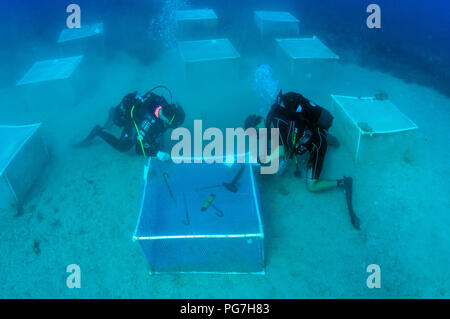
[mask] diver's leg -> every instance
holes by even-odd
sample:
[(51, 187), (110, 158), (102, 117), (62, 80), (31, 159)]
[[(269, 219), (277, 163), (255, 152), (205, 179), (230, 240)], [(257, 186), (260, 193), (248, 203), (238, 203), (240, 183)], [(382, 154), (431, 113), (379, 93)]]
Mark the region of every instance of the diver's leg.
[(316, 143), (313, 144), (313, 149), (310, 156), (307, 166), (307, 172), (306, 181), (307, 189), (312, 192), (318, 192), (338, 187), (338, 180), (323, 180), (319, 179), (325, 157), (327, 146), (326, 140), (325, 140), (323, 135), (320, 134), (317, 139)]
[(116, 109), (115, 107), (111, 107), (109, 111), (107, 120), (103, 126), (102, 128), (104, 129), (108, 129), (109, 128), (114, 124), (114, 120)]
[(307, 178), (306, 181), (307, 185), (307, 189), (311, 192), (318, 192), (338, 187), (338, 181), (336, 180), (325, 180), (313, 179)]
[(86, 138), (80, 142), (74, 145), (76, 147), (84, 147), (88, 145), (97, 135), (98, 137), (100, 133), (103, 129), (107, 129), (109, 128), (115, 123), (116, 109), (117, 108), (112, 107), (109, 111), (107, 120), (103, 126), (97, 125), (94, 127)]
[(101, 130), (98, 135), (100, 137), (107, 143), (118, 151), (123, 152), (127, 151), (132, 147), (133, 143), (129, 137), (129, 135), (124, 131), (120, 139), (117, 138), (111, 134), (103, 130)]
[(308, 176), (306, 181), (307, 185), (307, 189), (312, 192), (318, 192), (338, 187), (343, 188), (345, 192), (347, 205), (352, 224), (356, 229), (360, 230), (360, 221), (353, 209), (352, 202), (352, 189), (353, 179), (350, 177), (345, 177), (339, 180), (320, 180), (318, 176), (314, 176), (314, 168), (308, 170)]
[(359, 230), (360, 228), (360, 221), (353, 210), (352, 203), (352, 193), (353, 179), (349, 177), (345, 177), (340, 180), (321, 180), (319, 179), (323, 164), (327, 148), (327, 144), (322, 135), (320, 135), (317, 143), (313, 145), (313, 151), (308, 162), (307, 185), (308, 190), (312, 192), (318, 192), (333, 188), (339, 187), (344, 189), (346, 195), (346, 199), (352, 225)]
[(281, 176), (285, 173), (288, 163), (288, 159), (287, 159), (284, 157), (280, 157), (279, 160), (279, 166), (278, 170), (275, 175), (277, 176)]
[(91, 141), (97, 136), (98, 136), (102, 129), (100, 126), (101, 125), (96, 125), (85, 139), (78, 143), (73, 146), (78, 147), (83, 147), (88, 146)]

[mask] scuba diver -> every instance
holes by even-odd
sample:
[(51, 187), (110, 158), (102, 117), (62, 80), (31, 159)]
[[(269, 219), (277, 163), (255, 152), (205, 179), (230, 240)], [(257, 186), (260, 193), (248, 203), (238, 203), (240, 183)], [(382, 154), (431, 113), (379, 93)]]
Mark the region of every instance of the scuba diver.
[(269, 129), (273, 127), (279, 129), (279, 147), (266, 157), (266, 164), (276, 157), (280, 159), (280, 170), (278, 173), (279, 176), (285, 168), (288, 159), (294, 158), (296, 163), (296, 169), (295, 176), (300, 177), (297, 157), (309, 151), (309, 159), (307, 165), (307, 172), (306, 181), (307, 189), (312, 192), (318, 192), (338, 187), (344, 189), (350, 216), (352, 224), (356, 229), (360, 230), (360, 221), (353, 210), (352, 203), (352, 194), (353, 178), (344, 176), (343, 179), (333, 180), (328, 180), (320, 179), (320, 176), (328, 145), (338, 146), (339, 142), (336, 138), (327, 132), (331, 126), (334, 117), (324, 108), (315, 104), (300, 94), (292, 92), (283, 94), (281, 90), (275, 102), (272, 106), (267, 116), (265, 124), (261, 116), (251, 115), (245, 120), (245, 129), (252, 127), (257, 129), (265, 127)]
[[(168, 153), (160, 151), (162, 142), (163, 133), (169, 128), (173, 129), (178, 127), (183, 124), (185, 117), (183, 109), (172, 102), (172, 95), (169, 89), (163, 86), (157, 86), (142, 96), (135, 92), (125, 95), (119, 105), (110, 109), (108, 119), (103, 126), (98, 125), (94, 127), (88, 136), (82, 141), (74, 146), (82, 147), (88, 145), (91, 140), (98, 136), (118, 151), (123, 152), (130, 150), (135, 144), (137, 153), (146, 157), (155, 156), (161, 160), (167, 160), (171, 157)], [(164, 88), (170, 93), (171, 103), (168, 103), (164, 97), (152, 92), (159, 88)], [(123, 129), (119, 139), (105, 130), (110, 128), (113, 124)]]

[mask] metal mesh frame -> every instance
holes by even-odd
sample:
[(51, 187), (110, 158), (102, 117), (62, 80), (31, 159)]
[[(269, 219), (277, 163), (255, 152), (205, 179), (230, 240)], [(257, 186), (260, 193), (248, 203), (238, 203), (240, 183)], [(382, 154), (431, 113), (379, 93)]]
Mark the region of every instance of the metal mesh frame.
[[(259, 196), (254, 174), (252, 167), (248, 164), (239, 164), (246, 165), (242, 180), (242, 194), (233, 194), (223, 189), (215, 189), (218, 199), (214, 202), (226, 213), (226, 218), (221, 219), (214, 216), (214, 209), (210, 207), (208, 213), (200, 212), (199, 208), (200, 202), (192, 189), (225, 178), (232, 179), (237, 166), (228, 167), (223, 164), (184, 164), (189, 166), (184, 167), (177, 166), (182, 164), (171, 164), (175, 171), (186, 170), (192, 170), (183, 175), (183, 182), (177, 183), (177, 177), (173, 177), (170, 184), (175, 185), (173, 190), (174, 196), (179, 203), (177, 207), (170, 208), (170, 199), (163, 181), (158, 175), (163, 170), (167, 169), (171, 175), (170, 167), (154, 159), (150, 159), (144, 173), (144, 184), (139, 217), (134, 234), (133, 240), (138, 242), (144, 255), (150, 263), (152, 274), (165, 273), (206, 273), (229, 274), (264, 274), (264, 235), (259, 204)], [(186, 192), (191, 219), (189, 227), (182, 226), (181, 221), (183, 214), (183, 204), (180, 200), (180, 192)], [(196, 170), (201, 176), (197, 182), (189, 178)], [(203, 200), (209, 191), (198, 192)], [(160, 202), (169, 203), (162, 206), (155, 202), (156, 197)], [(235, 207), (243, 207), (243, 210), (236, 210)], [(164, 218), (168, 213), (172, 218)], [(227, 209), (227, 203), (232, 208)]]

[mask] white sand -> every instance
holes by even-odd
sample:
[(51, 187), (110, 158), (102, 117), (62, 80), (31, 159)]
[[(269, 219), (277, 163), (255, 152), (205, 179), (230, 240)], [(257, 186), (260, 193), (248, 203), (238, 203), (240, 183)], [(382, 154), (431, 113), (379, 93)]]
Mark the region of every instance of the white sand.
[[(258, 110), (257, 98), (251, 90), (251, 76), (258, 62), (266, 62), (260, 58), (244, 61), (243, 70), (244, 77), (232, 87), (222, 86), (197, 87), (182, 82), (170, 68), (164, 68), (164, 60), (147, 67), (126, 56), (119, 56), (101, 69), (101, 82), (91, 91), (86, 93), (75, 106), (43, 111), (47, 99), (38, 99), (27, 114), (20, 104), (9, 120), (13, 122), (24, 120), (45, 120), (44, 133), (55, 155), (26, 205), (24, 216), (15, 218), (13, 210), (1, 211), (0, 234), (0, 297), (19, 298), (297, 298), (421, 297), (434, 298), (450, 297), (450, 245), (448, 124), (450, 108), (450, 100), (431, 89), (404, 82), (389, 75), (363, 69), (354, 65), (341, 66), (338, 75), (326, 81), (299, 79), (296, 83), (280, 77), (284, 91), (295, 90), (325, 106), (331, 105), (329, 94), (370, 95), (381, 89), (387, 91), (392, 101), (419, 126), (417, 148), (410, 161), (395, 161), (388, 164), (354, 165), (346, 148), (329, 149), (323, 173), (324, 178), (339, 178), (347, 174), (355, 177), (354, 206), (362, 222), (361, 232), (355, 231), (350, 224), (343, 193), (337, 190), (319, 194), (311, 194), (306, 191), (303, 180), (295, 179), (291, 170), (282, 178), (264, 176), (260, 178), (261, 203), (266, 233), (267, 274), (263, 276), (187, 275), (167, 275), (149, 276), (147, 264), (137, 245), (131, 238), (137, 218), (142, 184), (142, 168), (144, 160), (131, 153), (120, 154), (98, 139), (86, 149), (72, 149), (69, 144), (85, 136), (93, 125), (104, 122), (109, 107), (117, 104), (123, 95), (133, 90), (145, 91), (158, 84), (165, 84), (171, 87), (177, 101), (181, 102), (187, 113), (186, 127), (192, 126), (192, 120), (206, 117), (207, 126), (240, 126), (247, 115)], [(382, 272), (382, 289), (366, 288), (366, 266), (373, 263), (380, 264)], [(82, 273), (82, 289), (66, 288), (66, 266), (72, 263), (80, 265)], [(7, 88), (1, 92), (4, 105), (14, 105), (15, 94), (13, 89)], [(33, 251), (33, 240), (39, 241), (40, 255)], [(379, 154), (384, 163), (389, 154)]]

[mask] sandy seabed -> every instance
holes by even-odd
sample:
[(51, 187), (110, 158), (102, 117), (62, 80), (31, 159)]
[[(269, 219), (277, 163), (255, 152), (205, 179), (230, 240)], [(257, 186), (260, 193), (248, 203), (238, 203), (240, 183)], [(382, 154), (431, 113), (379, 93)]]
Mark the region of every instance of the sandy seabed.
[[(159, 84), (170, 85), (177, 101), (181, 102), (187, 113), (186, 126), (191, 127), (194, 119), (203, 119), (206, 126), (239, 127), (247, 115), (258, 110), (258, 100), (251, 88), (251, 79), (255, 66), (266, 60), (258, 56), (244, 61), (240, 79), (231, 83), (201, 85), (183, 82), (166, 60), (143, 66), (128, 55), (119, 55), (99, 68), (90, 68), (97, 77), (93, 86), (70, 106), (51, 105), (50, 96), (37, 96), (33, 104), (19, 104), (15, 113), (2, 124), (42, 121), (44, 136), (52, 153), (52, 159), (33, 189), (22, 216), (16, 217), (13, 209), (1, 212), (0, 229), (0, 297), (5, 298), (450, 298), (450, 233), (448, 121), (450, 117), (450, 100), (432, 89), (405, 82), (390, 75), (348, 64), (338, 66), (335, 75), (321, 81), (302, 74), (294, 80), (274, 70), (284, 91), (295, 90), (327, 108), (331, 103), (330, 94), (357, 95), (371, 95), (380, 90), (386, 91), (393, 103), (419, 126), (414, 154), (389, 161), (389, 154), (381, 154), (370, 163), (355, 163), (345, 147), (329, 148), (323, 172), (323, 178), (340, 178), (345, 175), (354, 177), (354, 207), (362, 222), (361, 231), (354, 230), (350, 224), (343, 193), (337, 190), (312, 195), (307, 191), (303, 180), (293, 177), (293, 166), (283, 177), (259, 176), (266, 249), (266, 275), (149, 275), (149, 266), (132, 237), (139, 210), (144, 160), (132, 153), (118, 153), (101, 141), (96, 139), (89, 148), (73, 149), (70, 145), (87, 134), (93, 125), (104, 122), (108, 108), (117, 104), (123, 95), (134, 90), (145, 91)], [(382, 273), (382, 288), (369, 290), (366, 285), (368, 264), (380, 264)], [(66, 285), (66, 266), (74, 263), (81, 266), (81, 289), (68, 289)], [(11, 87), (0, 91), (4, 105), (17, 105), (17, 91)]]

